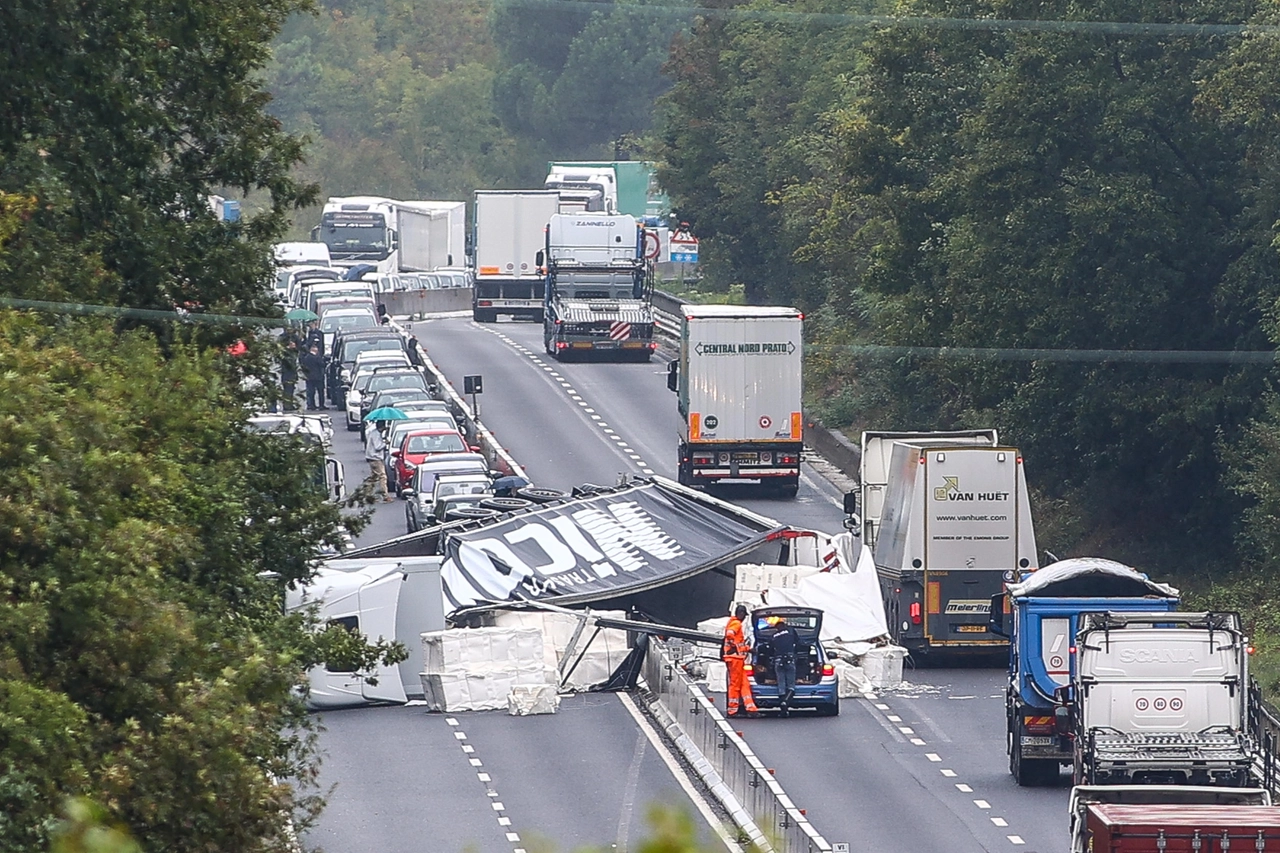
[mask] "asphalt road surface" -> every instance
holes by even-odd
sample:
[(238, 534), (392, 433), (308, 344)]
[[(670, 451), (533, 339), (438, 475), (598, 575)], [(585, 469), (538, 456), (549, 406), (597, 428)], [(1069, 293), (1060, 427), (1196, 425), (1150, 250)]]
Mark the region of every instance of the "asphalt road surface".
[[(541, 836), (558, 852), (585, 846), (622, 851), (642, 836), (645, 804), (670, 802), (694, 814), (694, 805), (616, 696), (568, 698), (557, 716), (518, 719), (495, 713), (454, 715), (477, 754), (493, 772), (492, 787), (482, 789), (443, 716), (414, 708), (361, 709), (326, 713), (322, 746), (330, 753), (323, 780), (339, 785), (311, 841), (334, 853), (458, 850), (513, 850)], [(1045, 853), (1066, 849), (1067, 776), (1053, 789), (1019, 789), (1006, 771), (1002, 668), (907, 670), (907, 686), (870, 700), (844, 700), (839, 718), (746, 719), (739, 725), (753, 748), (829, 842), (849, 842), (851, 850), (896, 853), (1011, 851)], [(565, 489), (584, 482), (611, 484), (623, 473), (674, 475), (679, 416), (665, 381), (665, 360), (657, 357), (650, 364), (558, 363), (543, 353), (540, 326), (529, 323), (474, 324), (466, 318), (418, 321), (414, 329), (436, 363), (460, 390), (463, 375), (483, 375), (480, 417), (538, 484)], [(838, 491), (806, 466), (796, 500), (768, 499), (749, 486), (716, 494), (790, 524), (835, 531), (843, 519)], [(403, 502), (378, 506), (373, 524), (357, 540), (363, 545), (404, 532)], [(354, 435), (339, 430), (336, 440), (352, 484), (366, 474)], [(511, 844), (482, 806), (495, 789), (521, 840)], [(708, 851), (718, 844), (707, 827)]]

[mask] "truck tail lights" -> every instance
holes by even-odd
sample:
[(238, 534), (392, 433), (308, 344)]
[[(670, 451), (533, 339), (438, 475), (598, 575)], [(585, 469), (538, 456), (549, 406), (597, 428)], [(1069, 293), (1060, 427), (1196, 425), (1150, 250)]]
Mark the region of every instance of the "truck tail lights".
[(920, 601), (910, 603), (910, 618), (913, 625), (920, 625), (922, 622), (922, 610)]

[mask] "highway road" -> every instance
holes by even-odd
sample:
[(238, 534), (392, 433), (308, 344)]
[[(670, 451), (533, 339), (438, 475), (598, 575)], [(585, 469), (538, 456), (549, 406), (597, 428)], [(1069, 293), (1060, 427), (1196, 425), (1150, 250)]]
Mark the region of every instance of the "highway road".
[[(509, 846), (474, 801), (486, 797), (443, 717), (413, 709), (363, 709), (326, 714), (322, 745), (330, 755), (323, 772), (324, 784), (338, 783), (331, 805), (309, 840), (333, 851), (465, 850), (515, 850), (528, 837), (545, 836), (561, 851), (587, 844), (620, 851), (640, 837), (644, 804), (661, 800), (693, 811), (694, 805), (617, 696), (571, 698), (556, 717), (515, 719), (499, 714), (456, 715), (486, 766), (501, 769), (492, 784), (522, 840)], [(849, 842), (851, 850), (884, 853), (935, 851), (1056, 851), (1066, 848), (1067, 777), (1050, 789), (1018, 789), (1006, 770), (1001, 669), (909, 670), (907, 688), (869, 700), (844, 700), (841, 717), (742, 720), (745, 738), (829, 842)], [(543, 354), (539, 325), (509, 322), (478, 326), (461, 317), (417, 322), (414, 329), (436, 363), (459, 389), (464, 375), (483, 374), (482, 419), (539, 485), (566, 488), (581, 482), (612, 483), (621, 472), (673, 476), (679, 418), (660, 357), (650, 364), (558, 363)], [(718, 494), (791, 524), (837, 531), (842, 518), (837, 490), (808, 468), (796, 501), (768, 499), (747, 488)], [(403, 504), (379, 506), (374, 523), (358, 540), (366, 545), (403, 532)], [(371, 845), (352, 815), (399, 816)], [(353, 434), (339, 433), (349, 480), (363, 477)], [(448, 791), (438, 799), (431, 793), (440, 784)], [(422, 837), (441, 841), (424, 847)]]

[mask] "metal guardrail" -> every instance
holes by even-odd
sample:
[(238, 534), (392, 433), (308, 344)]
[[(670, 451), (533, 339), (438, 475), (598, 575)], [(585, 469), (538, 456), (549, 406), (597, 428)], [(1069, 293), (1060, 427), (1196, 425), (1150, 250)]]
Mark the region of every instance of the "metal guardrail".
[(1280, 749), (1280, 713), (1264, 699), (1260, 685), (1256, 680), (1250, 679), (1247, 698), (1249, 710), (1249, 729), (1255, 740), (1256, 754), (1254, 765), (1254, 771), (1260, 785), (1270, 791), (1274, 797), (1280, 797), (1280, 755), (1277, 754)]
[(670, 719), (669, 729), (680, 747), (683, 738), (694, 751), (684, 750), (699, 773), (731, 815), (745, 838), (761, 850), (779, 853), (829, 853), (831, 847), (794, 804), (774, 777), (701, 689), (684, 673), (673, 648), (657, 640), (651, 642), (644, 666), (643, 675), (654, 702)]
[(683, 300), (662, 291), (654, 290), (652, 302), (656, 331), (671, 339), (679, 340), (682, 320), (680, 310)]

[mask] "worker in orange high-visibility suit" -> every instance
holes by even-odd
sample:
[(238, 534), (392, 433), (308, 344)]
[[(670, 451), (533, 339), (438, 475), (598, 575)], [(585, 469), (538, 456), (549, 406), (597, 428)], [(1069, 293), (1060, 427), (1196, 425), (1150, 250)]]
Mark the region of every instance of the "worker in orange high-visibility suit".
[(746, 607), (740, 604), (735, 609), (734, 614), (726, 626), (722, 650), (722, 658), (727, 665), (728, 683), (728, 694), (727, 713), (729, 717), (758, 713), (745, 671), (745, 663), (750, 650), (744, 631), (744, 622), (748, 614)]

